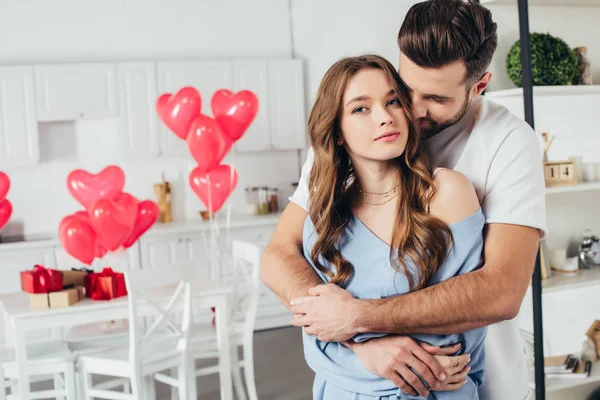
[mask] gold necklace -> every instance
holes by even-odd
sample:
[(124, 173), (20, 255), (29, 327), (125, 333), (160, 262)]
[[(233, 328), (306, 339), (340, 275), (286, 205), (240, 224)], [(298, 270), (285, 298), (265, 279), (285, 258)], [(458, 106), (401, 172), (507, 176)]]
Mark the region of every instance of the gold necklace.
[(387, 197), (383, 202), (379, 203), (374, 203), (368, 202), (362, 199), (362, 196), (360, 199), (361, 202), (365, 204), (372, 205), (382, 205), (386, 204), (392, 200), (396, 197), (397, 197), (397, 193), (393, 194), (395, 195), (387, 196)]
[(393, 188), (385, 192), (381, 193), (367, 192), (362, 190), (358, 184), (357, 183), (357, 187), (360, 193), (365, 196), (370, 195), (378, 195), (383, 197), (384, 201), (380, 203), (373, 203), (363, 200), (362, 196), (360, 196), (360, 201), (365, 204), (374, 205), (382, 205), (387, 203), (396, 197), (398, 193), (397, 189), (399, 186), (399, 184), (397, 185)]

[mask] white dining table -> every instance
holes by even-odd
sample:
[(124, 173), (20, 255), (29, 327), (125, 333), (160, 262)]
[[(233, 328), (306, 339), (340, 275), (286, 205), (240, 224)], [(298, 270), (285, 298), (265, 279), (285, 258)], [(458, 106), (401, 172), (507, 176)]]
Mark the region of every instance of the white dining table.
[[(127, 296), (105, 301), (98, 301), (87, 298), (69, 307), (59, 308), (38, 309), (30, 307), (28, 294), (23, 292), (0, 294), (0, 304), (5, 316), (4, 321), (12, 327), (12, 339), (15, 350), (15, 356), (18, 372), (18, 386), (21, 399), (28, 399), (30, 395), (30, 383), (28, 371), (26, 332), (43, 329), (62, 328), (75, 325), (124, 319), (128, 319), (129, 315)], [(203, 280), (193, 283), (193, 306), (198, 307), (215, 308), (217, 345), (219, 357), (220, 396), (222, 400), (232, 400), (232, 390), (231, 367), (229, 336), (229, 306), (231, 290), (231, 286)], [(151, 315), (152, 307), (148, 306), (146, 313)], [(140, 314), (144, 314), (144, 307), (140, 307)], [(160, 302), (160, 298), (155, 298), (154, 301)], [(167, 296), (164, 301), (169, 301)]]

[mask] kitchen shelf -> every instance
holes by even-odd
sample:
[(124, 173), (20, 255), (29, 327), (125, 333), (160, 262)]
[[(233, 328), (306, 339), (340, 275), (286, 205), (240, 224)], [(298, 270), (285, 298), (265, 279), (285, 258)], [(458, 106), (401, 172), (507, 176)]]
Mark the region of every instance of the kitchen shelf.
[[(543, 295), (563, 291), (577, 289), (600, 285), (600, 267), (596, 267), (589, 269), (579, 269), (576, 273), (568, 274), (561, 273), (553, 270), (552, 272), (552, 276), (542, 281)], [(598, 365), (598, 371), (600, 374), (600, 365)]]
[[(566, 85), (562, 86), (533, 86), (533, 93), (535, 97), (544, 96), (554, 96), (591, 95), (600, 94), (600, 85)], [(510, 89), (494, 90), (485, 92), (485, 96), (491, 99), (497, 98), (514, 97), (523, 98), (523, 88), (512, 88)], [(598, 5), (600, 8), (600, 0), (598, 0)]]
[(600, 180), (595, 182), (587, 182), (579, 183), (575, 185), (562, 186), (550, 187), (546, 188), (546, 194), (551, 194), (566, 193), (587, 191), (600, 190)]
[[(529, 0), (529, 6), (549, 6), (572, 7), (600, 7), (600, 0)], [(517, 6), (517, 0), (481, 0), (481, 4), (486, 5), (512, 5)]]
[[(595, 361), (592, 365), (592, 369), (589, 377), (584, 379), (564, 378), (552, 378), (546, 377), (546, 393), (555, 392), (562, 390), (585, 385), (593, 383), (600, 381), (600, 361)], [(530, 373), (529, 381), (531, 387), (535, 387), (533, 380), (532, 373)]]

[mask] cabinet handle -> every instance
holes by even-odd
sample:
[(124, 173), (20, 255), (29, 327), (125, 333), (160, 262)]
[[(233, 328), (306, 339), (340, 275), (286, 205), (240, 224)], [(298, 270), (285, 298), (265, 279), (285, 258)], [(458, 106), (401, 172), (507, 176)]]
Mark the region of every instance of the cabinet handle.
[(178, 243), (182, 243), (183, 241), (183, 239), (182, 238), (178, 238)]

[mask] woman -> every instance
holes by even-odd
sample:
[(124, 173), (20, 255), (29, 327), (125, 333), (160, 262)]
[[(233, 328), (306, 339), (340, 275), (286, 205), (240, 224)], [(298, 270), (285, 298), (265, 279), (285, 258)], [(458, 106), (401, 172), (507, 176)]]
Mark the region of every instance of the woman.
[[(428, 286), (480, 267), (482, 263), (484, 217), (474, 190), (469, 180), (459, 173), (445, 169), (432, 170), (420, 145), (420, 138), (410, 115), (408, 91), (391, 64), (379, 56), (366, 55), (340, 60), (330, 68), (323, 78), (309, 120), (309, 137), (315, 153), (315, 161), (309, 178), (310, 196), (310, 211), (304, 225), (303, 236), (304, 255), (324, 281), (339, 284), (358, 298), (371, 299), (399, 295)], [(321, 342), (315, 337), (303, 333), (306, 361), (316, 374), (313, 390), (313, 399), (338, 400), (406, 399), (421, 398), (403, 393), (392, 382), (377, 376), (364, 369), (355, 354), (343, 344)], [(483, 342), (486, 330), (478, 329), (457, 335), (413, 335), (417, 340), (440, 346), (463, 343), (463, 351), (471, 354), (470, 371), (464, 385), (454, 392), (430, 392), (430, 399), (477, 399), (477, 387), (482, 383), (484, 372), (484, 355)], [(358, 335), (352, 339), (357, 342), (384, 335), (376, 333)]]

